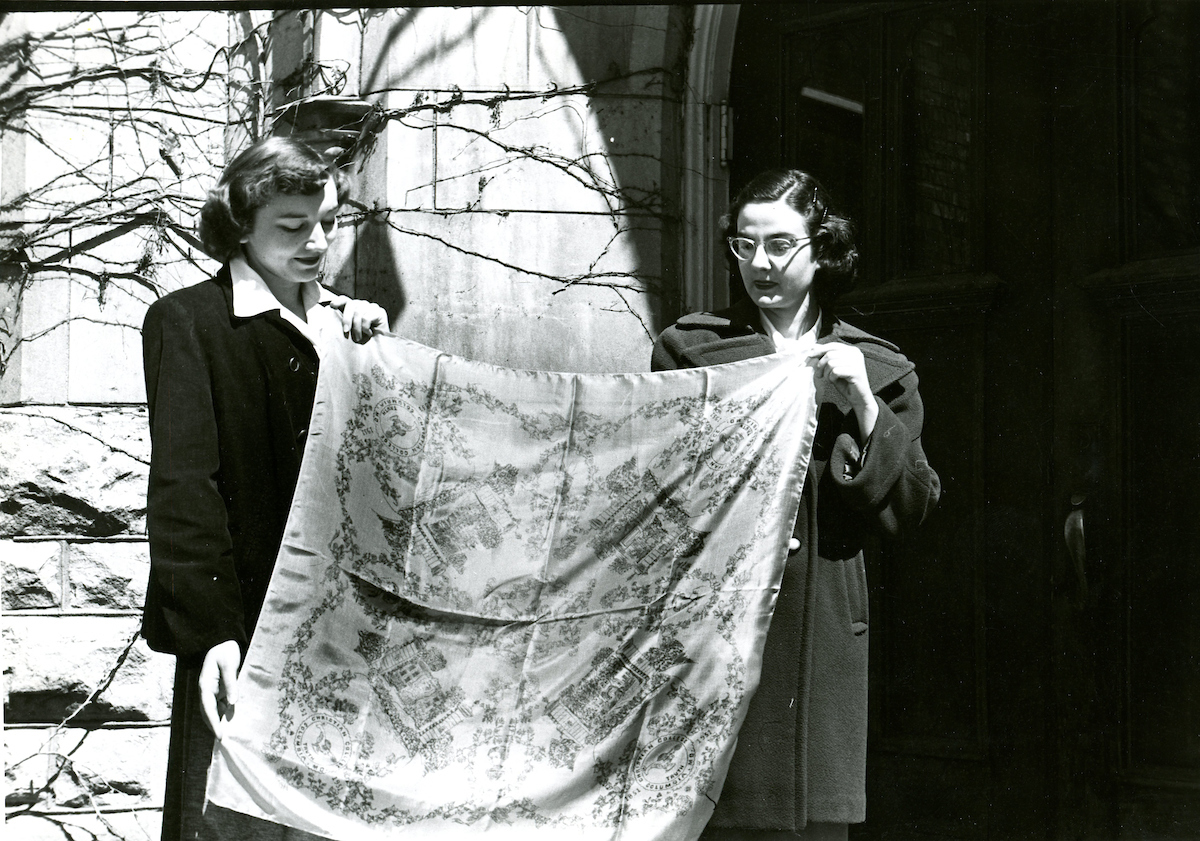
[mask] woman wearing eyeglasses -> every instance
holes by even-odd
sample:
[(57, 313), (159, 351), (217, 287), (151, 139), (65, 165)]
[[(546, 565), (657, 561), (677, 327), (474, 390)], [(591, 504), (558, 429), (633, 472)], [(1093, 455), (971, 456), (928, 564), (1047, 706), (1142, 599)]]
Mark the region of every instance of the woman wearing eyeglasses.
[(923, 408), (914, 367), (894, 345), (843, 322), (832, 313), (831, 305), (854, 281), (857, 259), (852, 223), (830, 207), (828, 194), (810, 174), (797, 170), (771, 170), (758, 175), (739, 194), (722, 220), (731, 265), (739, 274), (748, 297), (723, 311), (686, 315), (661, 334), (652, 352), (653, 370), (698, 367), (736, 361), (792, 348), (814, 370), (819, 404), (817, 432), (781, 588), (764, 650), (761, 683), (751, 702), (723, 790), (702, 841), (742, 841), (772, 839), (846, 839), (848, 824), (865, 820), (868, 612), (862, 547), (869, 534), (896, 537), (920, 524), (939, 501), (940, 483), (921, 447)]

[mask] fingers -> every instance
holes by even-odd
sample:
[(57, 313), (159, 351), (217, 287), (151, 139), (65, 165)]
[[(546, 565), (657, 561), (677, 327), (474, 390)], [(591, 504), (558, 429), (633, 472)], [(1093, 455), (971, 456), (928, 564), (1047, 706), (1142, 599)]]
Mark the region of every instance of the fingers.
[(817, 345), (805, 353), (805, 363), (814, 369), (814, 377), (818, 383), (825, 383), (833, 387), (854, 407), (865, 407), (874, 402), (862, 352), (857, 347), (841, 342), (828, 342)]
[(855, 356), (861, 357), (861, 351), (847, 344), (839, 342), (825, 342), (816, 344), (805, 351), (803, 355), (807, 363), (813, 364), (826, 363)]
[(856, 348), (843, 343), (831, 342), (815, 346), (804, 354), (805, 363), (814, 369), (817, 376), (830, 378), (839, 381), (866, 379), (865, 362), (861, 352)]
[(238, 663), (223, 661), (219, 664), (220, 670), (220, 694), (219, 699), (223, 699), (225, 705), (231, 708), (237, 704), (237, 681)]
[(343, 333), (357, 343), (365, 343), (377, 333), (388, 330), (388, 318), (385, 310), (379, 305), (364, 301), (349, 300), (343, 311)]
[(363, 343), (363, 319), (361, 302), (350, 300), (342, 311), (343, 327), (343, 334), (358, 343)]
[(237, 697), (237, 675), (241, 657), (239, 645), (230, 639), (215, 646), (207, 652), (201, 668), (198, 684), (202, 712), (205, 722), (218, 740), (224, 735), (225, 721), (232, 717)]
[(218, 688), (219, 677), (216, 671), (215, 663), (210, 670), (209, 660), (206, 659), (199, 676), (199, 692), (202, 711), (205, 723), (217, 739), (221, 739), (221, 722), (217, 710)]

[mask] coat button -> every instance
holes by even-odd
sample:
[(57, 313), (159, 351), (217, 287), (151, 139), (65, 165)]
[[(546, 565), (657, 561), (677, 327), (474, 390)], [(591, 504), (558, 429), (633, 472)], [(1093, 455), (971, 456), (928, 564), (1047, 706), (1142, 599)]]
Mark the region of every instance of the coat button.
[(290, 359), (288, 364), (291, 371), (294, 372), (298, 372), (300, 368), (300, 364), (299, 359), (293, 356)]
[(296, 437), (298, 442), (302, 442), (305, 440), (307, 433), (307, 429), (301, 429)]

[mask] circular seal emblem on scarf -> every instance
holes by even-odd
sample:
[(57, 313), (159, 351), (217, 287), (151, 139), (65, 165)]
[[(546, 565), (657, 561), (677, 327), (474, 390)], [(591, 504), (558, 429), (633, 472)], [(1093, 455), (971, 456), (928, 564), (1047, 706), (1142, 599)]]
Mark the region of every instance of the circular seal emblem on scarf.
[(317, 772), (326, 773), (342, 770), (348, 765), (351, 749), (351, 741), (349, 731), (340, 720), (329, 714), (318, 712), (305, 719), (299, 728), (294, 738), (294, 746), (299, 759), (310, 769)]
[(380, 438), (390, 450), (401, 456), (410, 456), (422, 448), (424, 431), (423, 424), (410, 404), (397, 397), (391, 397), (383, 400), (374, 407), (374, 421)]
[(638, 761), (635, 768), (635, 776), (638, 784), (644, 788), (657, 791), (670, 790), (678, 788), (690, 781), (694, 775), (696, 766), (696, 751), (690, 740), (681, 735), (669, 737), (647, 748)]
[(706, 442), (708, 466), (714, 470), (721, 471), (727, 468), (738, 459), (739, 454), (758, 436), (759, 425), (752, 418), (735, 418), (724, 423), (711, 433)]

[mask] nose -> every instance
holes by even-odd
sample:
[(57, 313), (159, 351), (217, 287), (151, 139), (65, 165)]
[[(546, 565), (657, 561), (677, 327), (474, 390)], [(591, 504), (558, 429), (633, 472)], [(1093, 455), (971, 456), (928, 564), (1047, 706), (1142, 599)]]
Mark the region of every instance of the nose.
[(325, 233), (323, 225), (319, 223), (314, 227), (306, 244), (307, 248), (312, 251), (324, 252), (328, 249), (329, 238)]
[(755, 246), (754, 254), (750, 261), (750, 265), (757, 269), (769, 270), (770, 266), (770, 262), (767, 256), (764, 243), (756, 243)]

